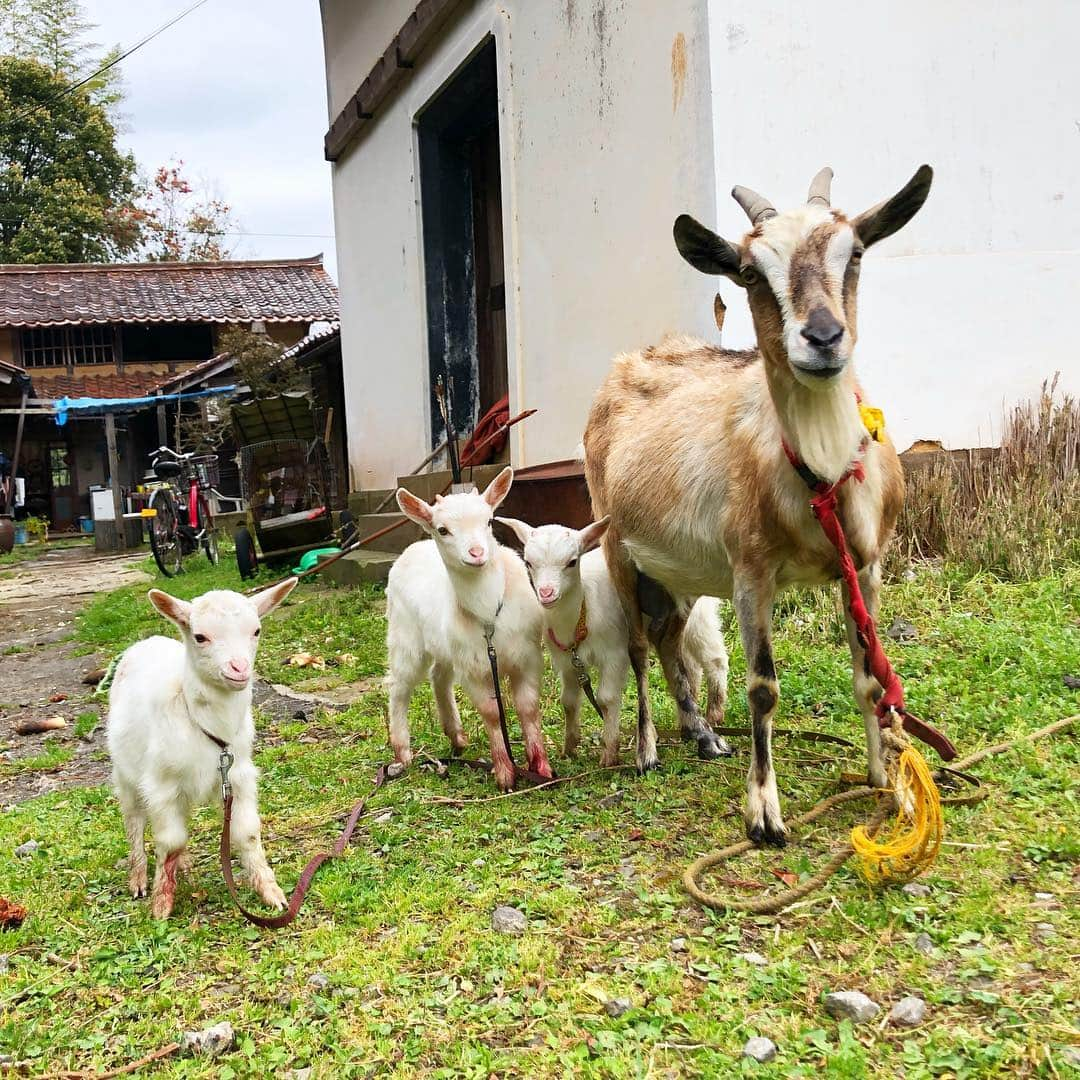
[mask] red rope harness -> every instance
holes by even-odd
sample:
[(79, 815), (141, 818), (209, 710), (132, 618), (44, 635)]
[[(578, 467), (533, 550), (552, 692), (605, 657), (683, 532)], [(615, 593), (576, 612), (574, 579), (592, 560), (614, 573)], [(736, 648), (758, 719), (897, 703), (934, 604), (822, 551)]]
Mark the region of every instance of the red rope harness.
[(848, 548), (838, 513), (837, 490), (851, 478), (860, 483), (866, 478), (862, 460), (870, 440), (865, 437), (860, 444), (856, 459), (848, 470), (834, 483), (830, 484), (815, 475), (797, 456), (785, 440), (781, 442), (789, 461), (814, 494), (810, 501), (810, 506), (825, 535), (836, 550), (839, 558), (841, 575), (849, 593), (849, 610), (861, 644), (865, 651), (868, 670), (883, 688), (883, 694), (877, 702), (875, 711), (881, 728), (890, 726), (893, 711), (900, 716), (905, 731), (933, 747), (945, 761), (953, 760), (957, 754), (956, 748), (944, 734), (908, 712), (905, 706), (902, 684), (886, 655), (877, 636), (875, 621), (866, 607), (859, 584), (857, 570)]

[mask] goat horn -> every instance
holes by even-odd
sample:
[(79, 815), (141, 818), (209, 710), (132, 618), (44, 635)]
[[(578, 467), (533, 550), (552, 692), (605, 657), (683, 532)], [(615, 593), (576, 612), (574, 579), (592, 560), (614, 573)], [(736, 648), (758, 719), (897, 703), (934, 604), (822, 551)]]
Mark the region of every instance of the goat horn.
[(830, 167), (824, 167), (815, 176), (811, 182), (809, 189), (807, 201), (808, 204), (819, 204), (827, 208), (830, 206), (831, 188), (831, 181), (834, 173)]
[(767, 199), (754, 191), (742, 186), (737, 186), (732, 189), (732, 196), (746, 213), (752, 224), (756, 226), (761, 221), (776, 215), (777, 211)]

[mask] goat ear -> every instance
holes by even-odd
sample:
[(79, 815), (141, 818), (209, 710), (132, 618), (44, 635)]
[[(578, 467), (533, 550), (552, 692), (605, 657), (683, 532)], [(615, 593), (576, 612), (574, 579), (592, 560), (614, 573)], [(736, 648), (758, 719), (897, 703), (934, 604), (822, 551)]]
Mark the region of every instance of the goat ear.
[(856, 217), (851, 223), (864, 245), (869, 246), (891, 235), (907, 224), (923, 205), (929, 193), (933, 177), (933, 169), (925, 163), (920, 167), (909, 181), (899, 192)]
[(403, 488), (399, 488), (396, 493), (396, 501), (403, 514), (413, 522), (427, 528), (431, 527), (432, 521), (432, 507), (422, 499)]
[(512, 467), (507, 466), (496, 476), (483, 493), (483, 498), (493, 508), (498, 507), (506, 497), (511, 487), (514, 475)]
[(582, 554), (595, 549), (601, 542), (611, 523), (611, 516), (606, 516), (591, 524), (579, 532)]
[(181, 628), (186, 629), (190, 627), (190, 603), (174, 597), (158, 589), (151, 589), (148, 594), (149, 600), (160, 614)]
[(505, 517), (496, 517), (495, 520), (511, 529), (515, 534), (523, 546), (527, 544), (533, 532), (533, 527), (524, 522), (517, 519)]
[(714, 275), (725, 275), (739, 281), (740, 256), (735, 247), (687, 214), (682, 214), (675, 221), (673, 231), (676, 246), (681, 256), (692, 266), (703, 273)]
[(280, 605), (298, 584), (298, 577), (292, 577), (286, 580), (261, 591), (251, 598), (255, 605), (260, 619)]

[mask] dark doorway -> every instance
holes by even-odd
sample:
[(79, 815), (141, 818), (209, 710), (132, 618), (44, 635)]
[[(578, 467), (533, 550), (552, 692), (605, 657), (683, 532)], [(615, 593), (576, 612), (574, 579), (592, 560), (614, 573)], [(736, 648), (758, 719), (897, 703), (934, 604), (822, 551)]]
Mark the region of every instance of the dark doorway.
[(48, 446), (48, 473), (50, 486), (51, 528), (60, 531), (67, 531), (73, 527), (75, 514), (75, 487), (72, 469), (73, 453), (65, 443), (55, 443)]
[(463, 435), (471, 431), (479, 417), (507, 393), (508, 384), (496, 53), (494, 40), (490, 38), (418, 116), (421, 194), (431, 386), (432, 446), (446, 434), (433, 391), (438, 376), (453, 382), (455, 429)]

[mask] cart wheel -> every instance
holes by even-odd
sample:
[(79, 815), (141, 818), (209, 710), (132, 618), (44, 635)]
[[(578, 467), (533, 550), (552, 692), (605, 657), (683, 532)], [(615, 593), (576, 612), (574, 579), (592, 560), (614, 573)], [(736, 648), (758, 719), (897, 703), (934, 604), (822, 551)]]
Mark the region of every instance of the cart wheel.
[(339, 523), (340, 539), (340, 546), (344, 547), (353, 541), (356, 536), (356, 530), (355, 519), (351, 512), (347, 510), (343, 510), (340, 515)]
[(249, 530), (245, 527), (240, 527), (235, 534), (236, 559), (239, 571), (242, 580), (255, 576), (258, 568), (258, 560), (255, 545)]

